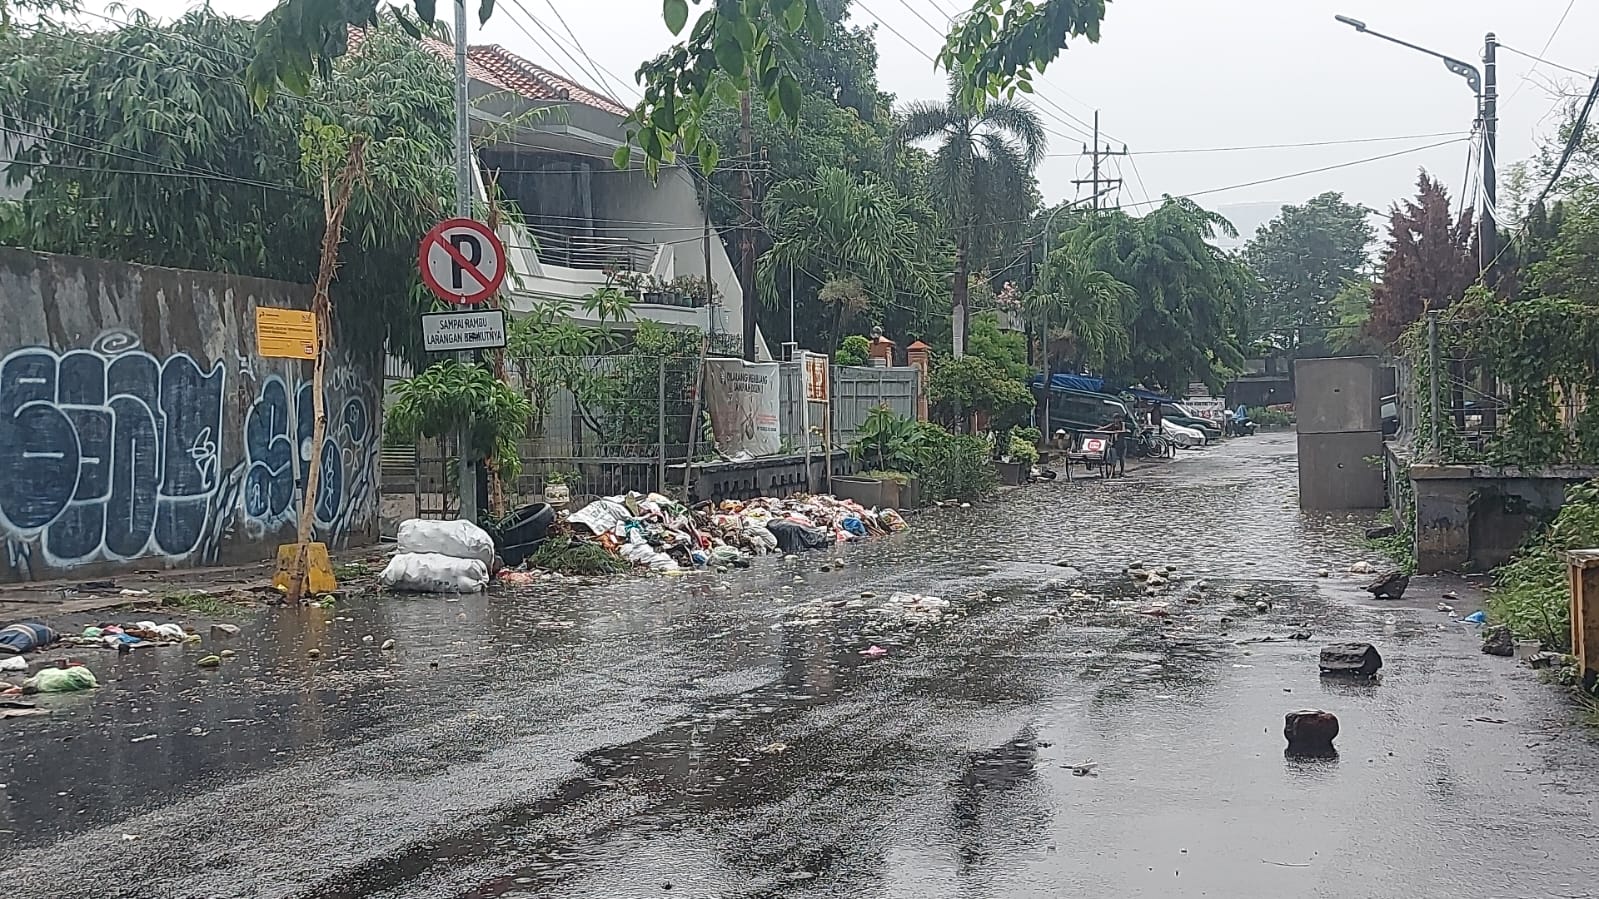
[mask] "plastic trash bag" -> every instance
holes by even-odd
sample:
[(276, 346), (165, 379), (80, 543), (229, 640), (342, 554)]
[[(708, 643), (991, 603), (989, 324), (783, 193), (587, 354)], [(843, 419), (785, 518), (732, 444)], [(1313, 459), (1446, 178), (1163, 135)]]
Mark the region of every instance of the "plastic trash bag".
[(27, 671), (29, 667), (27, 659), (22, 656), (8, 656), (0, 660), (0, 672), (18, 672)]
[(50, 645), (58, 639), (57, 633), (47, 626), (36, 622), (24, 622), (0, 628), (0, 654), (23, 654)]
[(485, 572), (493, 562), (495, 551), (493, 540), (485, 531), (469, 520), (437, 521), (418, 519), (410, 519), (401, 523), (397, 536), (397, 551), (402, 554), (435, 554), (462, 559), (481, 561)]
[(467, 559), (436, 553), (402, 552), (394, 556), (379, 577), (380, 584), (394, 590), (431, 593), (471, 593), (483, 590), (489, 582), (488, 565), (478, 558)]
[(23, 683), (23, 692), (28, 693), (70, 692), (96, 688), (98, 684), (93, 672), (82, 666), (73, 666), (66, 668), (53, 667), (42, 669)]
[(571, 514), (568, 519), (569, 524), (582, 527), (597, 535), (611, 531), (619, 525), (636, 517), (620, 498), (606, 498), (593, 501), (580, 510)]

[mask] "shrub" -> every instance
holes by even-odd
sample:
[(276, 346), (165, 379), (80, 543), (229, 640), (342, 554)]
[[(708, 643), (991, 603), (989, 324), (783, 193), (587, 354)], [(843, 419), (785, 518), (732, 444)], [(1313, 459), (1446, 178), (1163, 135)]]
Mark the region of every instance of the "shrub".
[(933, 501), (952, 500), (973, 501), (992, 494), (998, 487), (997, 475), (991, 462), (992, 447), (984, 438), (968, 435), (954, 435), (931, 423), (920, 423), (918, 427), (927, 445), (927, 463), (921, 476), (923, 496)]
[(835, 354), (834, 363), (838, 365), (866, 365), (870, 352), (870, 343), (865, 337), (858, 335), (852, 335), (845, 338)]
[(990, 419), (990, 426), (1002, 430), (1020, 422), (1034, 403), (1033, 397), (1025, 385), (1009, 376), (1002, 368), (981, 357), (968, 355), (958, 359), (944, 359), (937, 362), (929, 378), (928, 391), (935, 416), (948, 423), (964, 422), (977, 412), (986, 413)]
[(1540, 640), (1548, 650), (1570, 651), (1569, 587), (1566, 566), (1561, 556), (1562, 551), (1599, 546), (1599, 480), (1592, 480), (1569, 488), (1565, 504), (1550, 526), (1531, 540), (1514, 560), (1494, 571), (1495, 587), (1489, 599), (1489, 610), (1495, 620), (1509, 626), (1518, 638)]
[(1007, 454), (1013, 462), (1020, 462), (1029, 466), (1036, 465), (1040, 458), (1036, 445), (1036, 441), (1028, 441), (1016, 433), (1017, 429), (1012, 431), (1007, 448)]
[(1262, 428), (1283, 428), (1293, 426), (1295, 417), (1290, 413), (1285, 411), (1263, 407), (1250, 407), (1248, 411), (1249, 418)]

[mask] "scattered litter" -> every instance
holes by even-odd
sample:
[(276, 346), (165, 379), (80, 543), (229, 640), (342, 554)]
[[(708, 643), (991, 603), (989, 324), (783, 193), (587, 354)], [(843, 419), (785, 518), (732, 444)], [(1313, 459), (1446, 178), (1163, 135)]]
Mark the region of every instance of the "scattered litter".
[(220, 666), (222, 660), (219, 655), (209, 655), (200, 659), (195, 663), (197, 667), (206, 668), (215, 668)]
[(1486, 623), (1486, 615), (1484, 611), (1480, 610), (1462, 618), (1462, 621), (1475, 624), (1481, 624)]
[(130, 743), (140, 743), (155, 739), (159, 736), (155, 734), (146, 734), (141, 736), (135, 737), (130, 740)]
[(463, 520), (440, 521), (423, 519), (408, 519), (400, 523), (396, 539), (398, 554), (435, 554), (459, 559), (480, 561), (486, 573), (494, 558), (494, 543), (489, 534), (472, 522)]
[(76, 665), (65, 668), (55, 667), (42, 669), (24, 682), (19, 691), (27, 693), (73, 692), (95, 688), (99, 685), (93, 673), (87, 668), (80, 665)]
[(58, 640), (59, 636), (55, 630), (43, 624), (35, 622), (23, 622), (0, 628), (0, 654), (14, 654), (19, 655), (49, 646)]
[(1358, 561), (1350, 566), (1349, 571), (1354, 574), (1372, 574), (1376, 572), (1375, 568), (1371, 563), (1364, 561)]
[(1506, 719), (1502, 719), (1485, 716), (1478, 716), (1472, 719), (1475, 722), (1487, 723), (1496, 725), (1500, 725), (1508, 723)]
[(383, 651), (390, 651), (396, 648), (396, 641), (393, 639), (388, 639), (381, 645), (380, 650)]
[(1089, 761), (1084, 763), (1063, 765), (1062, 767), (1069, 769), (1073, 776), (1081, 777), (1090, 776), (1097, 776), (1096, 770), (1100, 763), (1093, 761)]
[(868, 648), (860, 651), (860, 655), (872, 658), (882, 657), (888, 654), (889, 650), (875, 644)]
[(211, 634), (213, 638), (230, 637), (237, 636), (240, 632), (240, 628), (235, 625), (218, 623), (211, 626)]
[(1454, 591), (1447, 591), (1441, 595), (1445, 600), (1453, 600), (1458, 599), (1458, 593)]
[(145, 590), (124, 588), (119, 591), (120, 596), (133, 598), (140, 597), (146, 597), (151, 596), (151, 591)]
[(1454, 607), (1444, 602), (1439, 602), (1437, 605), (1437, 611), (1446, 613), (1455, 612)]
[(29, 668), (29, 663), (25, 657), (19, 655), (17, 656), (10, 656), (0, 659), (0, 672), (16, 672), (27, 671)]

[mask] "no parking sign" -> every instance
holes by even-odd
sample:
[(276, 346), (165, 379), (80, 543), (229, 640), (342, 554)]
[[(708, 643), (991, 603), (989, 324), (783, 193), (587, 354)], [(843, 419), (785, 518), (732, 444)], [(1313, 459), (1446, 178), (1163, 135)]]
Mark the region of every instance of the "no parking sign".
[(440, 223), (430, 230), (421, 242), (419, 260), (420, 273), (424, 282), (440, 299), (453, 304), (470, 305), (483, 302), (499, 289), (506, 275), (504, 245), (487, 225), (468, 218), (451, 218)]

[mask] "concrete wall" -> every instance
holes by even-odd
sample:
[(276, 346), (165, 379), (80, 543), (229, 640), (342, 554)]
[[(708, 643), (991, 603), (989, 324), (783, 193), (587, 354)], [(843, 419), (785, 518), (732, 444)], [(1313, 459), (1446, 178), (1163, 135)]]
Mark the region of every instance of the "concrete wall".
[(1293, 382), (1288, 376), (1259, 376), (1235, 379), (1225, 386), (1224, 395), (1229, 409), (1233, 409), (1242, 403), (1254, 408), (1281, 404), (1293, 404), (1295, 399)]
[(1444, 571), (1485, 571), (1507, 562), (1529, 535), (1553, 518), (1563, 505), (1567, 487), (1599, 476), (1599, 467), (1561, 466), (1539, 469), (1499, 468), (1483, 465), (1438, 465), (1412, 464), (1409, 471), (1415, 501), (1417, 570), (1422, 574)]
[[(251, 562), (272, 557), (279, 542), (294, 542), (301, 480), (311, 449), (311, 363), (256, 357), (255, 306), (309, 308), (310, 288), (278, 282), (0, 249), (0, 541), (0, 582), (110, 573), (125, 569)], [(381, 372), (354, 363), (335, 349), (326, 382), (327, 430), (322, 447), (323, 473), (315, 513), (318, 536), (336, 547), (375, 540)]]

